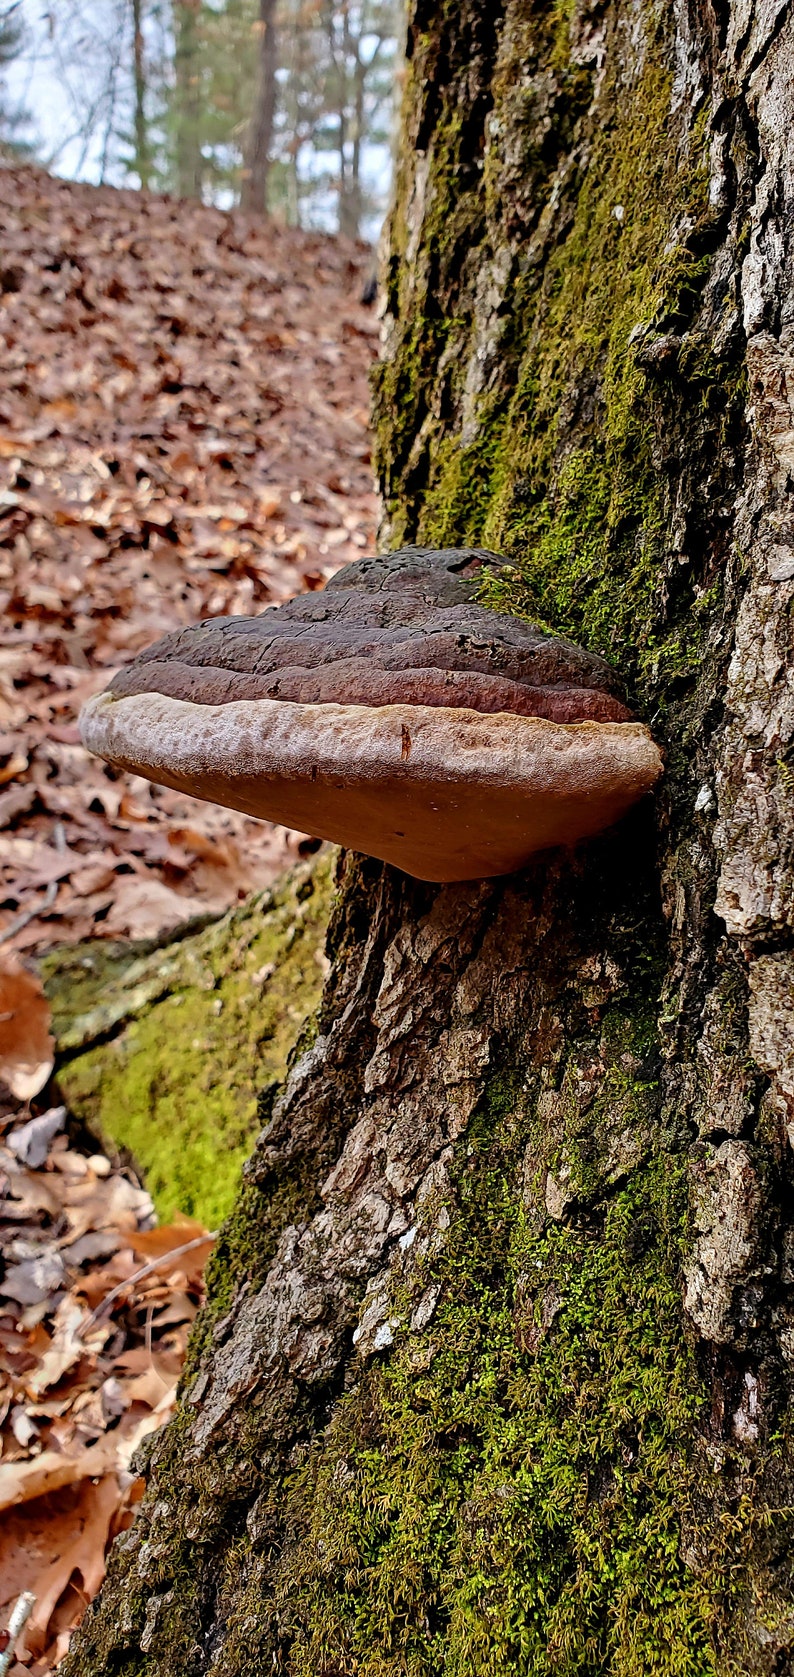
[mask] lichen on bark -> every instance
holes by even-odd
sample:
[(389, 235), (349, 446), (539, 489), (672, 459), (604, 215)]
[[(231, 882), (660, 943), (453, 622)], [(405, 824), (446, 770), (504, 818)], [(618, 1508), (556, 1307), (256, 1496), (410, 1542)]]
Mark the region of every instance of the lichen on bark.
[(70, 1677), (131, 1673), (345, 1677), (579, 1677), (788, 1672), (794, 1659), (789, 1430), (794, 1338), (792, 1188), (791, 820), (794, 374), (791, 370), (794, 27), (787, 7), (585, 0), (415, 0), (410, 10), (403, 143), (386, 278), (385, 344), (375, 399), (389, 540), (488, 542), (514, 566), (487, 581), (485, 600), (573, 634), (618, 663), (668, 756), (659, 805), (574, 855), (545, 859), (512, 880), (436, 889), (350, 857), (343, 864), (316, 1042), (293, 1066), (247, 1169), (246, 1189), (222, 1239), (177, 1421), (152, 1447), (150, 1488), (139, 1522), (117, 1547), (104, 1595), (66, 1665)]

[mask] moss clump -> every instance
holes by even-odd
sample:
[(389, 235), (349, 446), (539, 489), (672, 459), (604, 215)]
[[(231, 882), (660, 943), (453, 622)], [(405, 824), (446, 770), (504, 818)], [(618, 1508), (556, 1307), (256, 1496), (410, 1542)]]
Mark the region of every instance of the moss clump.
[[(325, 963), (322, 953), (331, 895), (330, 860), (325, 854), (315, 864), (298, 868), (271, 893), (258, 897), (175, 948), (153, 952), (137, 961), (131, 981), (129, 964), (118, 980), (127, 1012), (118, 1022), (112, 994), (85, 991), (83, 1024), (72, 1015), (63, 1030), (79, 1037), (86, 1019), (113, 1032), (59, 1065), (59, 1082), (71, 1109), (112, 1146), (129, 1151), (139, 1166), (163, 1219), (181, 1210), (214, 1227), (231, 1209), (241, 1169), (258, 1126), (256, 1090), (283, 1075), (290, 1049), (319, 1002)], [(48, 987), (57, 993), (60, 979), (53, 969), (47, 975)]]
[(658, 1157), (636, 1171), (597, 1217), (540, 1228), (515, 1187), (524, 1138), (501, 1119), (478, 1124), (460, 1160), (456, 1210), (441, 1257), (430, 1260), (415, 1285), (442, 1284), (441, 1302), (429, 1328), (398, 1343), (388, 1362), (367, 1370), (291, 1483), (289, 1521), (306, 1531), (301, 1546), (290, 1552), (279, 1616), (293, 1636), (288, 1669), (294, 1677), (355, 1671), (361, 1677), (515, 1677), (521, 1673), (591, 1677), (704, 1676), (713, 1671), (714, 1577), (683, 1560), (681, 1530), (690, 1517), (693, 1482), (686, 1450), (701, 1402), (693, 1360), (681, 1329), (679, 1263), (687, 1194), (681, 1169)]

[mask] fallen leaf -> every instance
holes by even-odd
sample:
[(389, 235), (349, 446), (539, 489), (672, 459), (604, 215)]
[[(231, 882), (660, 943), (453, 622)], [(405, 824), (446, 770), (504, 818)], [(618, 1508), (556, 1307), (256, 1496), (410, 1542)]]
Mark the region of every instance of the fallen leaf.
[(124, 1390), (129, 1400), (143, 1402), (154, 1411), (165, 1396), (170, 1396), (175, 1390), (178, 1378), (176, 1372), (168, 1378), (162, 1375), (153, 1365), (124, 1383)]
[(67, 1456), (58, 1451), (50, 1450), (30, 1459), (13, 1463), (0, 1462), (0, 1511), (25, 1503), (87, 1478), (96, 1478), (115, 1468), (118, 1460), (118, 1442), (115, 1433), (110, 1433), (88, 1448), (80, 1451), (73, 1456)]
[(119, 880), (114, 896), (113, 904), (105, 924), (108, 935), (128, 937), (134, 939), (146, 939), (171, 929), (187, 919), (200, 917), (208, 911), (202, 899), (182, 896), (155, 877), (129, 875)]
[(52, 1342), (27, 1382), (27, 1390), (34, 1398), (61, 1380), (64, 1374), (78, 1362), (84, 1353), (84, 1344), (80, 1331), (84, 1318), (84, 1310), (78, 1302), (68, 1296), (61, 1301), (55, 1313)]
[(198, 1238), (211, 1242), (213, 1237), (209, 1235), (203, 1225), (188, 1217), (180, 1217), (168, 1225), (155, 1227), (149, 1230), (138, 1230), (130, 1235), (131, 1248), (146, 1261), (165, 1259), (175, 1252), (179, 1252), (189, 1243)]
[(13, 754), (4, 765), (0, 766), (0, 784), (4, 784), (14, 779), (27, 769), (29, 760), (27, 756), (20, 754)]
[(0, 828), (6, 827), (20, 815), (26, 813), (36, 801), (37, 791), (33, 784), (11, 786), (8, 790), (0, 795)]
[[(0, 171), (4, 258), (20, 276), (20, 289), (3, 296), (4, 330), (16, 347), (4, 377), (0, 469), (0, 730), (0, 783), (9, 782), (8, 802), (0, 791), (0, 829), (36, 843), (36, 855), (4, 854), (1, 926), (14, 950), (39, 950), (60, 939), (156, 935), (198, 912), (223, 912), (243, 893), (264, 888), (297, 854), (297, 835), (111, 771), (83, 750), (76, 731), (80, 706), (125, 663), (162, 634), (216, 614), (252, 614), (301, 590), (315, 589), (372, 543), (379, 509), (369, 462), (367, 379), (378, 329), (371, 312), (352, 301), (370, 261), (365, 250), (337, 239), (181, 203), (175, 237), (174, 208), (159, 198), (46, 180), (39, 170), (9, 167)], [(154, 843), (137, 853), (161, 892), (120, 896), (124, 832), (136, 827)], [(172, 828), (202, 834), (199, 844), (168, 842)], [(78, 285), (99, 302), (90, 311), (79, 302)]]
[(7, 1138), (8, 1148), (22, 1163), (33, 1169), (38, 1169), (45, 1163), (53, 1138), (63, 1130), (66, 1122), (66, 1108), (62, 1104), (36, 1116), (23, 1125), (11, 1130)]
[(0, 969), (0, 1079), (19, 1101), (28, 1101), (38, 1094), (49, 1078), (53, 1064), (53, 1040), (49, 1031), (50, 1011), (40, 980), (18, 964), (10, 964)]
[(15, 1264), (6, 1264), (4, 1276), (0, 1284), (0, 1296), (24, 1305), (35, 1305), (48, 1298), (59, 1289), (64, 1279), (64, 1264), (58, 1253), (51, 1249), (45, 1249), (41, 1255)]
[(17, 1511), (6, 1513), (0, 1535), (0, 1611), (9, 1608), (23, 1590), (30, 1590), (36, 1597), (35, 1606), (17, 1650), (17, 1657), (40, 1657), (48, 1643), (51, 1618), (71, 1579), (77, 1574), (83, 1603), (93, 1599), (104, 1577), (106, 1552), (111, 1523), (121, 1504), (123, 1491), (115, 1474), (108, 1474), (96, 1484), (83, 1483), (60, 1492), (43, 1503), (36, 1501)]

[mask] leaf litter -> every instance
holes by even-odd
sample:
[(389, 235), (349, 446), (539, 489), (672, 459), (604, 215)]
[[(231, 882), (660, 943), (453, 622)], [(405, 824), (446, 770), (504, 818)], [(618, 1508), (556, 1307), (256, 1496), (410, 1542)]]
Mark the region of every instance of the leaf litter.
[(27, 1590), (36, 1600), (17, 1645), (12, 1673), (41, 1677), (63, 1658), (71, 1633), (102, 1582), (109, 1543), (130, 1524), (144, 1484), (132, 1461), (139, 1444), (172, 1415), (190, 1327), (202, 1299), (202, 1271), (215, 1237), (190, 1218), (158, 1228), (151, 1199), (128, 1166), (98, 1150), (92, 1138), (71, 1121), (65, 1107), (47, 1101), (53, 1061), (47, 1004), (37, 980), (16, 965), (0, 972), (0, 990), (13, 1005), (25, 1051), (25, 1074), (36, 1093), (23, 1101), (12, 1096), (8, 1081), (18, 1074), (19, 1056), (0, 1042), (0, 1621), (7, 1624), (15, 1603)]
[(15, 1643), (11, 1677), (43, 1677), (62, 1660), (75, 1625), (102, 1582), (109, 1543), (131, 1523), (144, 1485), (134, 1455), (144, 1438), (170, 1417), (213, 1235), (188, 1219), (158, 1228), (151, 1199), (125, 1160), (105, 1154), (57, 1101), (48, 1003), (25, 959), (59, 943), (94, 937), (158, 938), (185, 920), (220, 913), (313, 847), (299, 836), (117, 773), (82, 750), (76, 724), (81, 704), (145, 645), (167, 631), (208, 616), (254, 613), (301, 590), (321, 588), (334, 571), (373, 545), (377, 510), (369, 453), (367, 378), (378, 327), (358, 298), (372, 262), (368, 248), (190, 204), (58, 181), (32, 167), (0, 167), (4, 247), (0, 281), (0, 611), (0, 1466), (0, 1628), (33, 1608)]
[(254, 614), (302, 590), (321, 588), (334, 571), (372, 546), (378, 509), (370, 462), (367, 379), (377, 340), (377, 321), (358, 299), (372, 260), (368, 247), (168, 198), (64, 182), (31, 167), (0, 167), (3, 262), (0, 274), (0, 613), (0, 945), (29, 952), (93, 936), (154, 938), (203, 913), (220, 913), (312, 848), (301, 836), (117, 772), (85, 753), (76, 728), (80, 707), (124, 663), (164, 632), (213, 615)]

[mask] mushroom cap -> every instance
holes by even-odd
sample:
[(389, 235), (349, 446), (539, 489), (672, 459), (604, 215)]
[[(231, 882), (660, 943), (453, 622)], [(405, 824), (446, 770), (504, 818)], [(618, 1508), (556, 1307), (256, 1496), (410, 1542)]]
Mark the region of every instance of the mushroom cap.
[(481, 608), (471, 598), (482, 561), (500, 562), (482, 550), (408, 551), (363, 561), (338, 573), (322, 594), (303, 595), (256, 618), (216, 619), (167, 637), (117, 674), (109, 690), (88, 702), (80, 722), (86, 746), (116, 764), (169, 786), (382, 858), (419, 878), (443, 882), (512, 872), (539, 850), (574, 843), (609, 826), (652, 787), (662, 770), (661, 756), (646, 727), (631, 720), (605, 662), (534, 625)]

